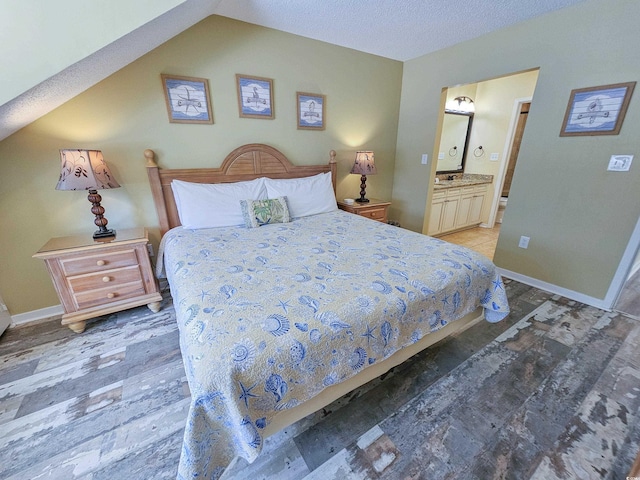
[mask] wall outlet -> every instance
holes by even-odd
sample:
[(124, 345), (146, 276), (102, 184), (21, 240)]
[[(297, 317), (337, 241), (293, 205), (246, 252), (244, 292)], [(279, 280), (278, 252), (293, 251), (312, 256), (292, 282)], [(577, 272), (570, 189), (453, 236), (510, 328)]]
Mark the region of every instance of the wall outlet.
[(529, 240), (530, 242), (530, 237), (526, 236), (521, 236), (520, 239), (518, 246), (521, 248), (526, 249), (528, 248)]
[(499, 158), (499, 153), (491, 153), (490, 156), (490, 160), (493, 161), (497, 161)]
[(147, 246), (148, 253), (150, 257), (153, 257), (154, 255), (153, 245), (149, 243), (145, 246)]
[(444, 152), (439, 152), (438, 157), (439, 161), (440, 160), (445, 158), (445, 156)]

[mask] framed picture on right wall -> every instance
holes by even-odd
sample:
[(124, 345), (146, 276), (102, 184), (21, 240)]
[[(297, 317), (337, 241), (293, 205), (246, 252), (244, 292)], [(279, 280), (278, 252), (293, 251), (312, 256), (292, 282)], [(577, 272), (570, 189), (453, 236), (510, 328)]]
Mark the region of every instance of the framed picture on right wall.
[(562, 126), (560, 136), (614, 135), (619, 134), (636, 82), (623, 83), (577, 89), (572, 90)]

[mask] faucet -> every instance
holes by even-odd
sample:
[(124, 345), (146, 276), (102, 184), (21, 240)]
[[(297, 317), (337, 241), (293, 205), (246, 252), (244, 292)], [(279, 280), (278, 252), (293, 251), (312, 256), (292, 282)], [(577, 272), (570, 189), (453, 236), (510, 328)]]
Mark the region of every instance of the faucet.
[(456, 177), (456, 175), (448, 175), (447, 180), (451, 181), (455, 179)]

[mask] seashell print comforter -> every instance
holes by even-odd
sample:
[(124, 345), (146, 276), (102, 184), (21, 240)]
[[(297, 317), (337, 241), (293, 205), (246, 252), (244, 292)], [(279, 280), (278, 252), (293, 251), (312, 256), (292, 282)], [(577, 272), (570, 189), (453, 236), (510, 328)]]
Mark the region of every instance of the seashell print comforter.
[(263, 440), (262, 431), (279, 411), (286, 410), (310, 399), (326, 387), (342, 381), (482, 305), (488, 322), (498, 322), (510, 311), (502, 282), (492, 262), (482, 255), (457, 245), (344, 212), (338, 211), (255, 228), (234, 227), (194, 230), (175, 228), (164, 236), (161, 249), (179, 324), (181, 349), (192, 398), (184, 436), (178, 479), (218, 478), (233, 458), (239, 455), (252, 462), (259, 454)]

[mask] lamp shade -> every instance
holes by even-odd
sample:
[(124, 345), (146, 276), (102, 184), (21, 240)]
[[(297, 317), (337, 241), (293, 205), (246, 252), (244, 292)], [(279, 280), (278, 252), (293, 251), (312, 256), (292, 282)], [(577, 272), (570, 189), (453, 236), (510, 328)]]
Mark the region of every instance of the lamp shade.
[(354, 164), (350, 172), (352, 174), (368, 175), (372, 175), (377, 173), (376, 167), (374, 161), (374, 152), (370, 151), (356, 151), (356, 156)]
[(55, 190), (95, 190), (116, 188), (121, 187), (111, 173), (106, 163), (100, 150), (65, 149), (60, 151), (61, 165), (60, 176)]

